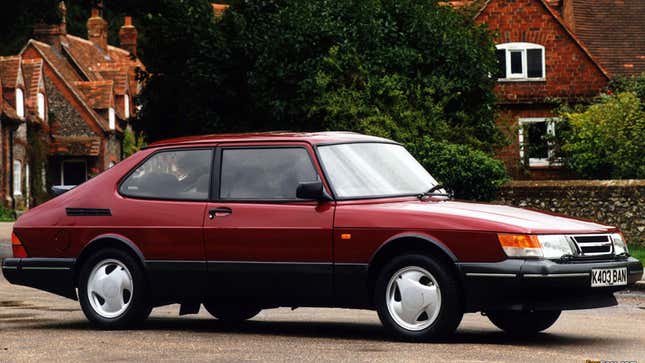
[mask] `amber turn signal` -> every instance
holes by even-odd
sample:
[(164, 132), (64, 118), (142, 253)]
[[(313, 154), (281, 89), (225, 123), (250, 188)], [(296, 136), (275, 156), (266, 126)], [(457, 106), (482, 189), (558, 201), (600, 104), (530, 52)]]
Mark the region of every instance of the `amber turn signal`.
[(537, 235), (517, 234), (498, 234), (498, 239), (500, 244), (507, 256), (512, 257), (542, 257), (543, 255), (541, 246)]
[(28, 256), (25, 249), (17, 235), (13, 232), (11, 236), (12, 247), (12, 251), (13, 257), (18, 258), (24, 258), (28, 257)]

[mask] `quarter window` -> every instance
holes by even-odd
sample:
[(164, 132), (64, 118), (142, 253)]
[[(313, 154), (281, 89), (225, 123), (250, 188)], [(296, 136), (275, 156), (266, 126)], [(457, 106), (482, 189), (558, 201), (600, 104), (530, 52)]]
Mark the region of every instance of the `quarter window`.
[(223, 149), (222, 154), (222, 165), (220, 191), (220, 198), (224, 200), (297, 200), (296, 191), (299, 183), (319, 180), (308, 152), (303, 148), (281, 148), (271, 149), (263, 148), (261, 149)]
[(544, 47), (538, 44), (526, 43), (507, 43), (497, 45), (498, 72), (497, 77), (502, 80), (543, 80), (545, 77), (545, 58)]
[(126, 196), (156, 199), (187, 200), (207, 200), (209, 195), (211, 165), (212, 161), (212, 152), (209, 148), (199, 150), (180, 150), (160, 152), (152, 156), (127, 177), (121, 185), (120, 192)]

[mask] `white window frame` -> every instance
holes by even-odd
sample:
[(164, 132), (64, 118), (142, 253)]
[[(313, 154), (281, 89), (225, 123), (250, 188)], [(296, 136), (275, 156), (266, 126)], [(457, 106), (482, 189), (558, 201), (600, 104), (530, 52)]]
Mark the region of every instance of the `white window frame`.
[(110, 130), (114, 130), (116, 125), (115, 112), (114, 108), (112, 107), (110, 107), (108, 111), (108, 115), (109, 127)]
[(17, 116), (21, 119), (25, 117), (25, 116), (24, 93), (22, 89), (18, 88), (17, 87), (15, 92), (16, 100), (16, 112)]
[(22, 162), (19, 160), (14, 160), (13, 163), (13, 195), (16, 196), (20, 196), (23, 194), (22, 191)]
[(44, 121), (45, 119), (45, 113), (46, 109), (45, 104), (45, 97), (43, 93), (39, 92), (38, 94), (37, 92), (37, 110), (39, 118)]
[[(545, 122), (547, 126), (547, 134), (552, 137), (555, 137), (556, 133), (556, 123), (561, 119), (552, 117), (532, 117), (528, 118), (519, 118), (518, 123), (519, 127), (518, 134), (520, 161), (525, 162), (524, 141), (524, 126), (527, 124)], [(548, 158), (529, 158), (528, 161), (529, 167), (539, 167), (558, 166), (562, 164), (557, 161), (551, 162), (554, 155), (554, 145), (549, 142), (548, 149)]]
[[(505, 43), (496, 45), (496, 49), (501, 50), (505, 50), (506, 73), (506, 77), (497, 79), (500, 81), (544, 81), (546, 78), (545, 47), (538, 44), (522, 42), (512, 42), (510, 43)], [(542, 77), (528, 77), (528, 71), (527, 50), (531, 49), (542, 49)], [(522, 62), (522, 73), (517, 73), (515, 74), (511, 73), (511, 52), (521, 52)]]
[(64, 167), (65, 163), (82, 163), (85, 176), (84, 177), (85, 181), (89, 180), (88, 179), (87, 161), (83, 159), (64, 159), (60, 164), (60, 186), (64, 186)]
[(128, 94), (125, 94), (124, 97), (124, 111), (125, 117), (127, 120), (130, 116), (130, 100)]

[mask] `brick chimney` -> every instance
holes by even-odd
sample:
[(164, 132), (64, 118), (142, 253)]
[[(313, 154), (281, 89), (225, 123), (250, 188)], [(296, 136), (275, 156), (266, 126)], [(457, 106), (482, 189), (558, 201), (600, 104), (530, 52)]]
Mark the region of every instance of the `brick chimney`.
[(119, 34), (120, 44), (122, 48), (130, 52), (132, 55), (137, 56), (137, 40), (138, 32), (135, 26), (133, 25), (131, 16), (125, 16), (124, 21), (124, 25), (120, 27)]
[(87, 22), (88, 38), (94, 44), (105, 52), (107, 52), (108, 23), (102, 18), (102, 1), (99, 1), (98, 5), (92, 8), (91, 15)]
[(65, 4), (62, 0), (59, 4), (59, 9), (61, 20), (59, 24), (50, 24), (40, 23), (35, 25), (33, 33), (34, 39), (48, 44), (58, 51), (62, 50), (61, 49), (61, 36), (65, 36), (67, 34), (66, 29), (66, 8)]

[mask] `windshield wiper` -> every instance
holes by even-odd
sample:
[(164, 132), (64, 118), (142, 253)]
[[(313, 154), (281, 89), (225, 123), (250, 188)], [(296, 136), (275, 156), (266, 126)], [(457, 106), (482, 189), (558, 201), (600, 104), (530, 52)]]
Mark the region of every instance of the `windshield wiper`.
[(429, 189), (429, 190), (421, 194), (418, 194), (417, 197), (418, 198), (422, 200), (430, 196), (440, 196), (448, 197), (452, 196), (448, 193), (435, 193), (438, 189), (442, 189), (445, 187), (441, 184), (437, 184)]

